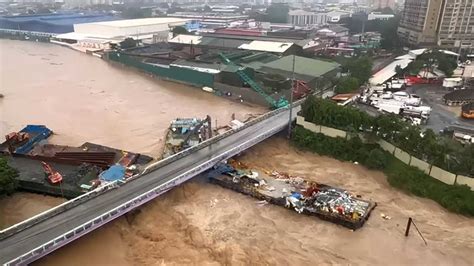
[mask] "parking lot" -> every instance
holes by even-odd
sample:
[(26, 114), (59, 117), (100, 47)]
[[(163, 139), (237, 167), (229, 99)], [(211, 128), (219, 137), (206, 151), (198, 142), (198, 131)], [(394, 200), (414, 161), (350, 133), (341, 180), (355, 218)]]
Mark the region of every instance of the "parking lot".
[(422, 99), (423, 105), (429, 105), (432, 109), (429, 119), (425, 127), (431, 129), (435, 132), (438, 132), (448, 126), (455, 125), (465, 127), (469, 127), (474, 129), (474, 120), (468, 120), (460, 117), (461, 107), (454, 107), (445, 105), (443, 101), (443, 97), (448, 91), (441, 86), (437, 85), (428, 84), (426, 85), (416, 85), (407, 88), (407, 92), (419, 95)]

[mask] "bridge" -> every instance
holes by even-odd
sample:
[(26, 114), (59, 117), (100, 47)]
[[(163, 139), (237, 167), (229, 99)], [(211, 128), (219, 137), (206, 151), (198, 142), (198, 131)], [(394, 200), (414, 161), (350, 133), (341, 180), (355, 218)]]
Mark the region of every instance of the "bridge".
[[(21, 223), (6, 229), (0, 232), (0, 263), (8, 265), (21, 265), (30, 263), (42, 257), (138, 207), (166, 192), (172, 188), (209, 169), (217, 163), (236, 155), (284, 129), (288, 126), (290, 108), (283, 108), (268, 113), (247, 123), (239, 129), (232, 130), (205, 141), (196, 146), (186, 150), (150, 166), (140, 175), (132, 178), (132, 180), (122, 184), (116, 183), (89, 193)], [(296, 113), (300, 108), (298, 102), (292, 110), (294, 119)]]

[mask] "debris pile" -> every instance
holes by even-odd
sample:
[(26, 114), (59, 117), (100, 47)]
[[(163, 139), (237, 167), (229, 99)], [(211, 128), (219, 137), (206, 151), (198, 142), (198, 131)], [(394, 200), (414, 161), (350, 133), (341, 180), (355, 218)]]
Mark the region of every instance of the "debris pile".
[(263, 174), (251, 169), (247, 165), (230, 159), (228, 163), (221, 163), (217, 165), (208, 174), (210, 181), (220, 185), (254, 197), (260, 200), (285, 207), (294, 210), (298, 213), (317, 216), (325, 220), (350, 228), (354, 230), (362, 227), (365, 222), (368, 218), (376, 203), (360, 199), (359, 196), (355, 196), (345, 190), (314, 182), (308, 181), (301, 177), (275, 171), (267, 172)]
[(203, 141), (212, 137), (211, 121), (211, 117), (207, 116), (205, 119), (191, 118), (178, 118), (172, 121), (169, 128), (165, 141), (164, 150), (162, 158), (165, 158), (177, 153), (188, 148), (196, 145)]

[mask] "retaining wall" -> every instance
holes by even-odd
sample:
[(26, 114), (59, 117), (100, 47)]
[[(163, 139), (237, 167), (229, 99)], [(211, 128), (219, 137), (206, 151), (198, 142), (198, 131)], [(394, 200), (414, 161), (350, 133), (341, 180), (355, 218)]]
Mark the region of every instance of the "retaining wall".
[[(382, 149), (394, 155), (398, 159), (406, 164), (417, 168), (434, 178), (449, 185), (467, 185), (470, 189), (474, 191), (474, 178), (454, 174), (435, 166), (415, 157), (384, 140), (379, 140), (378, 143)], [(297, 116), (297, 124), (305, 128), (306, 129), (316, 133), (321, 133), (327, 136), (334, 137), (342, 137), (347, 139), (350, 135), (346, 132), (338, 129), (322, 126), (307, 121), (301, 116)]]

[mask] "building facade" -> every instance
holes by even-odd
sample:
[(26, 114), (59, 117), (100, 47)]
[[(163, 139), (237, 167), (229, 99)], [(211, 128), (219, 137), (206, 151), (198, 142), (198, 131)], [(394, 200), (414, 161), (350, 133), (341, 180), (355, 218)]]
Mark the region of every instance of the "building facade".
[(303, 10), (291, 10), (288, 14), (288, 23), (295, 25), (319, 25), (326, 24), (327, 18), (327, 14), (325, 13), (321, 13), (311, 12)]
[(401, 16), (398, 31), (400, 38), (407, 43), (414, 45), (433, 44), (437, 42), (437, 26), (439, 22), (442, 8), (443, 0), (406, 0)]
[(454, 50), (461, 48), (472, 50), (474, 47), (474, 0), (406, 0), (401, 16), (398, 32), (401, 39), (405, 42), (412, 45), (431, 46), (436, 46), (447, 49)]
[(453, 47), (470, 49), (474, 48), (474, 1), (470, 0), (448, 0), (444, 2), (443, 11), (443, 16), (441, 17), (438, 35), (438, 39), (437, 46), (449, 48)]

